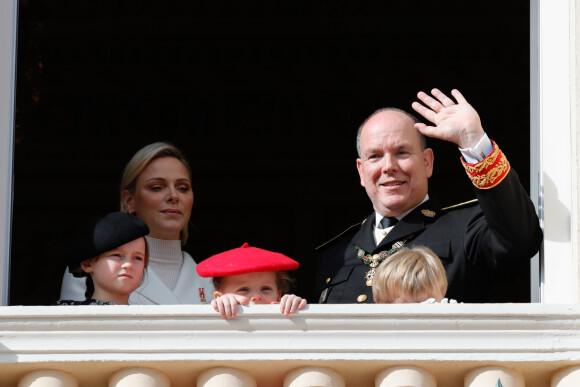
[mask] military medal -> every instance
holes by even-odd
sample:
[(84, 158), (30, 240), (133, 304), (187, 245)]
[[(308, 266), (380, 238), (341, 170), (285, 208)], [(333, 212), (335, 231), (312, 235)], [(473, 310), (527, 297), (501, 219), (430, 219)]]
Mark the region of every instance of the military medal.
[(391, 249), (380, 252), (376, 254), (370, 254), (360, 247), (355, 244), (355, 247), (358, 251), (357, 256), (362, 260), (364, 264), (369, 266), (370, 270), (365, 274), (366, 282), (366, 286), (372, 286), (374, 276), (376, 272), (376, 269), (380, 263), (393, 254), (402, 248), (403, 248), (407, 241), (408, 241), (414, 237), (414, 233), (405, 238), (392, 244)]

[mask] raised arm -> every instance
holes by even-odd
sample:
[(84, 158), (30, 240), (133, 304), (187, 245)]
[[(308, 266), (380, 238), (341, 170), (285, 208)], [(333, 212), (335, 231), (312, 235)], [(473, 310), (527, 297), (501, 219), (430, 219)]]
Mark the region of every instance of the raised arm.
[[(542, 235), (535, 209), (527, 193), (501, 150), (494, 143), (492, 151), (483, 161), (471, 164), (463, 162), (467, 173), (475, 187), (479, 205), (485, 217), (481, 222), (481, 228), (474, 224), (470, 226), (468, 234), (474, 237), (465, 239), (474, 243), (465, 248), (473, 260), (482, 254), (490, 260), (510, 260), (517, 257), (528, 259), (538, 251), (542, 239)], [(433, 89), (430, 96), (420, 91), (417, 96), (422, 103), (416, 102), (412, 104), (413, 109), (434, 125), (428, 126), (419, 122), (414, 126), (425, 135), (452, 142), (461, 148), (474, 148), (485, 134), (477, 111), (470, 105), (459, 91), (455, 90), (451, 92), (456, 102), (437, 89)], [(488, 228), (492, 233), (487, 233)]]
[(473, 148), (479, 141), (483, 137), (484, 133), (478, 113), (466, 100), (458, 90), (454, 89), (451, 93), (457, 102), (448, 97), (438, 89), (434, 88), (431, 92), (433, 97), (421, 91), (417, 95), (418, 99), (425, 105), (415, 102), (411, 105), (413, 109), (427, 120), (431, 122), (435, 126), (428, 126), (422, 123), (415, 124), (415, 128), (422, 132), (424, 135), (455, 143), (460, 148)]

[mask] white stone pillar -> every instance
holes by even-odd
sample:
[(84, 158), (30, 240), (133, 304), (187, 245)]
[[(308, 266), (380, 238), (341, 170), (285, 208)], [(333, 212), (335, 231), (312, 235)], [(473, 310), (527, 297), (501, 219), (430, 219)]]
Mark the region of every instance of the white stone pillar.
[(78, 387), (78, 383), (74, 376), (63, 371), (51, 370), (38, 370), (29, 373), (20, 380), (17, 387)]
[(418, 367), (412, 366), (398, 366), (389, 368), (379, 373), (375, 379), (375, 387), (398, 387), (402, 386), (409, 387), (437, 387), (436, 378), (428, 372)]
[(517, 371), (502, 367), (496, 366), (489, 366), (487, 367), (477, 368), (468, 373), (465, 378), (465, 387), (525, 387), (525, 382), (523, 376)]
[(197, 379), (197, 387), (256, 387), (257, 385), (256, 380), (248, 372), (234, 368), (224, 367), (217, 367), (208, 370), (199, 375)]
[(576, 387), (580, 386), (580, 366), (573, 367), (569, 367), (564, 369), (557, 372), (553, 375), (551, 383), (551, 387)]
[(117, 372), (110, 377), (108, 387), (170, 387), (171, 384), (169, 379), (165, 374), (160, 371), (148, 368), (140, 368), (137, 367), (133, 368), (128, 368)]
[(345, 387), (345, 382), (342, 376), (337, 372), (332, 369), (323, 367), (302, 367), (290, 372), (285, 376), (283, 386), (286, 387)]

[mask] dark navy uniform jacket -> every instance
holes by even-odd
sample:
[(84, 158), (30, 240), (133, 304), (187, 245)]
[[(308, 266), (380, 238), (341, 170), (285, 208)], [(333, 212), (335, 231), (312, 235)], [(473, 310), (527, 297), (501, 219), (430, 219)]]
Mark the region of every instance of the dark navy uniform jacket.
[(511, 169), (505, 179), (496, 187), (489, 189), (476, 189), (477, 201), (445, 210), (441, 209), (435, 200), (429, 200), (419, 206), (399, 221), (376, 247), (373, 236), (375, 213), (371, 214), (362, 224), (352, 227), (338, 237), (319, 248), (317, 264), (316, 299), (323, 303), (373, 303), (372, 286), (367, 286), (365, 277), (370, 268), (358, 257), (355, 245), (372, 255), (391, 249), (396, 242), (411, 237), (406, 246), (422, 245), (431, 248), (440, 258), (447, 272), (448, 286), (446, 297), (464, 302), (486, 302), (494, 279), (502, 268), (515, 264), (529, 264), (529, 259), (538, 252), (542, 241), (542, 235), (535, 209), (528, 195), (520, 183), (515, 171)]

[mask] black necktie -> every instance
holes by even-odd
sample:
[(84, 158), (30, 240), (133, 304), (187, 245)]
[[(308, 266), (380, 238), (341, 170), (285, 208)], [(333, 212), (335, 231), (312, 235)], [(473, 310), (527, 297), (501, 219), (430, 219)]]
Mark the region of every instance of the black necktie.
[(398, 221), (398, 219), (394, 217), (385, 217), (381, 220), (380, 224), (381, 223), (383, 229), (386, 229), (390, 227), (395, 225)]

